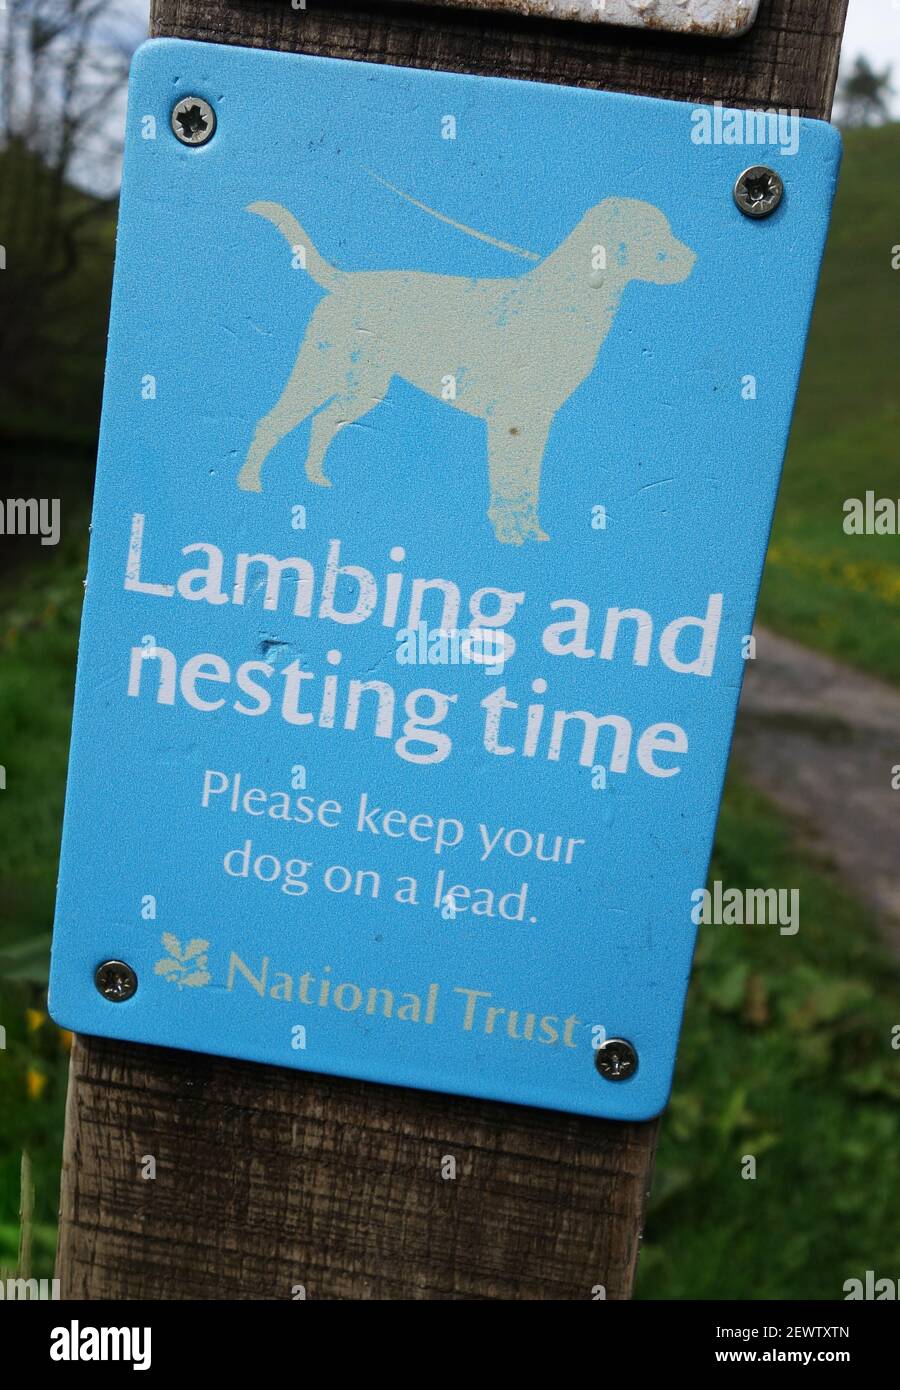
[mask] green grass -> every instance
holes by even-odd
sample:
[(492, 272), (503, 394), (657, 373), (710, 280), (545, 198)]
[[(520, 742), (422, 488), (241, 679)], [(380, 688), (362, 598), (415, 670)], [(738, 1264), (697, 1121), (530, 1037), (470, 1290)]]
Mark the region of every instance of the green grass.
[[(774, 927), (701, 927), (671, 1107), (664, 1118), (636, 1296), (671, 1299), (840, 1299), (844, 1281), (871, 1269), (894, 1278), (900, 1270), (900, 1225), (896, 1217), (897, 1154), (900, 1149), (900, 1052), (892, 1049), (892, 1029), (900, 1020), (900, 974), (858, 903), (828, 871), (797, 846), (791, 825), (733, 775), (726, 793), (710, 877), (733, 887), (776, 885), (800, 889), (800, 930), (785, 937)], [(756, 1157), (756, 1180), (741, 1177), (744, 1155)]]
[(0, 589), (0, 741), (6, 776), (6, 790), (0, 793), (0, 1024), (5, 1030), (6, 1049), (0, 1053), (0, 1269), (14, 1267), (17, 1259), (21, 1150), (31, 1155), (35, 1190), (33, 1272), (43, 1278), (52, 1273), (67, 1068), (67, 1039), (46, 1016), (46, 983), (68, 747), (77, 634), (86, 552), (84, 539), (64, 542), (56, 552), (42, 551), (41, 568), (8, 575)]
[(892, 248), (900, 243), (900, 182), (893, 172), (900, 168), (900, 124), (847, 131), (845, 158), (777, 512), (760, 604), (760, 619), (778, 630), (895, 683), (900, 683), (900, 536), (847, 536), (843, 530), (843, 502), (871, 490), (878, 497), (900, 498), (900, 385), (897, 366), (900, 349), (900, 271), (892, 269)]

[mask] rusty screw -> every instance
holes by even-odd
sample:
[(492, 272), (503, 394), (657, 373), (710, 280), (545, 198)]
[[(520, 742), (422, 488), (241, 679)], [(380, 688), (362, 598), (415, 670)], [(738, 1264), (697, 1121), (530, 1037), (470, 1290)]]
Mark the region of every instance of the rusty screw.
[(214, 135), (216, 127), (216, 116), (213, 108), (205, 99), (194, 96), (188, 96), (177, 103), (172, 112), (171, 123), (173, 132), (181, 143), (194, 147), (205, 145)]
[(108, 960), (99, 965), (95, 972), (95, 985), (103, 997), (113, 1003), (124, 1002), (136, 993), (138, 982), (136, 972), (127, 964), (118, 960)]
[(781, 203), (784, 193), (784, 184), (780, 175), (774, 170), (766, 166), (753, 166), (743, 172), (738, 178), (734, 187), (734, 196), (736, 204), (745, 215), (754, 219), (761, 219), (770, 216)]
[(607, 1040), (596, 1049), (595, 1058), (595, 1065), (601, 1076), (610, 1081), (625, 1081), (636, 1073), (638, 1066), (638, 1055), (632, 1044), (624, 1039), (615, 1038)]

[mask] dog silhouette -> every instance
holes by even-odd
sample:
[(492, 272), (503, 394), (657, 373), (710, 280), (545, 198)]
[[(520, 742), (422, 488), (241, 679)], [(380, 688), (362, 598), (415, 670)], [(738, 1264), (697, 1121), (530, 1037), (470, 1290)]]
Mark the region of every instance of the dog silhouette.
[(275, 446), (304, 420), (312, 417), (305, 469), (309, 482), (329, 486), (323, 463), (338, 430), (359, 420), (383, 400), (394, 375), (486, 424), (490, 519), (499, 542), (547, 541), (538, 516), (541, 467), (549, 432), (558, 410), (592, 371), (630, 280), (669, 286), (687, 279), (696, 259), (692, 250), (674, 238), (664, 214), (652, 204), (610, 197), (590, 209), (560, 245), (530, 270), (511, 278), (469, 278), (416, 271), (342, 271), (324, 260), (291, 212), (276, 203), (256, 202), (247, 209), (272, 223), (304, 258), (305, 269), (326, 293), (312, 313), (292, 373), (276, 406), (260, 420), (237, 483), (242, 489), (261, 492), (261, 468)]

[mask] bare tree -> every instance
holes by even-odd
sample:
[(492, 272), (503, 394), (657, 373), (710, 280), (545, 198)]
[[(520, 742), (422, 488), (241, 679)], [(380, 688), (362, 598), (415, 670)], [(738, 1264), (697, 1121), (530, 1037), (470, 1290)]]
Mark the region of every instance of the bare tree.
[(140, 36), (136, 20), (123, 0), (8, 0), (0, 13), (0, 241), (4, 248), (6, 270), (0, 277), (4, 311), (0, 313), (0, 390), (18, 400), (45, 399), (47, 369), (61, 369), (55, 357), (97, 349), (97, 305), (87, 305), (73, 289), (88, 260), (92, 261), (90, 292), (103, 299), (102, 277), (98, 286), (99, 265), (108, 263), (111, 246), (110, 224), (115, 204), (121, 141), (121, 110), (131, 53)]

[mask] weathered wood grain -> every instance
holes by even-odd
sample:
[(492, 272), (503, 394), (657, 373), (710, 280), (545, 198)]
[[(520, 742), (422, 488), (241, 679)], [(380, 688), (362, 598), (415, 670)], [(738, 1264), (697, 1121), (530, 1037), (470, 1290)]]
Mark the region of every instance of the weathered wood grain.
[[(63, 1175), (58, 1270), (65, 1298), (291, 1299), (300, 1285), (311, 1299), (591, 1299), (598, 1284), (612, 1300), (630, 1296), (657, 1126), (598, 1122), (579, 1117), (343, 1080), (91, 1038), (77, 1038), (73, 1051)], [(297, 12), (284, 0), (153, 0), (153, 34), (630, 91), (679, 99), (794, 108), (809, 116), (829, 113), (847, 0), (764, 0), (757, 27), (745, 39), (729, 43), (473, 13), (380, 6), (377, 13), (327, 5)], [(457, 1178), (441, 1177), (444, 1156), (457, 1159)], [(156, 1160), (156, 1178), (141, 1177), (145, 1155)]]
[(848, 0), (763, 0), (756, 25), (742, 40), (720, 40), (496, 14), (381, 4), (372, 10), (318, 0), (307, 0), (308, 10), (294, 10), (288, 0), (152, 0), (151, 33), (412, 66), (561, 83), (693, 101), (721, 101), (739, 106), (796, 108), (803, 116), (829, 115)]
[[(627, 1297), (633, 1275), (655, 1126), (599, 1124), (573, 1116), (368, 1084), (90, 1038), (78, 1038), (73, 1051), (65, 1156), (59, 1266), (64, 1298), (291, 1299), (300, 1284), (310, 1299), (591, 1299), (593, 1286), (607, 1281), (609, 1298)], [(156, 1179), (141, 1179), (141, 1165), (148, 1154), (156, 1158)], [(456, 1158), (457, 1178), (442, 1178), (442, 1159)]]

